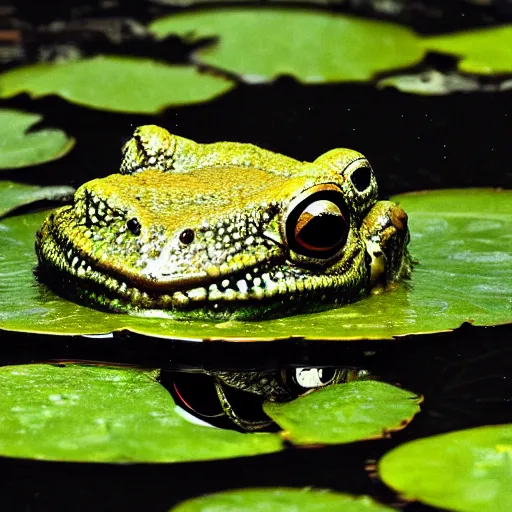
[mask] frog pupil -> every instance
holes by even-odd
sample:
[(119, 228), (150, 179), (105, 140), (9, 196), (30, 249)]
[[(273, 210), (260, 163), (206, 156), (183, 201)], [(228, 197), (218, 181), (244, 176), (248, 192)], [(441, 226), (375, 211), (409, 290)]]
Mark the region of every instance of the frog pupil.
[(307, 224), (300, 232), (296, 238), (299, 243), (311, 250), (321, 251), (331, 249), (339, 244), (344, 232), (346, 233), (346, 224), (343, 218), (326, 215), (313, 218)]
[(298, 252), (312, 253), (317, 257), (328, 257), (332, 255), (332, 250), (338, 247), (346, 242), (349, 230), (349, 226), (343, 214), (338, 206), (333, 202), (326, 200), (318, 200), (308, 205), (302, 212), (297, 219), (294, 232), (296, 242), (298, 246)]
[(127, 221), (127, 227), (134, 235), (138, 235), (140, 234), (141, 226), (137, 219), (136, 218), (132, 218)]
[(194, 231), (191, 229), (185, 229), (180, 235), (179, 240), (184, 244), (190, 244), (194, 239)]
[(350, 179), (356, 189), (360, 192), (362, 192), (368, 188), (371, 182), (372, 172), (369, 167), (364, 166), (357, 169), (350, 175)]

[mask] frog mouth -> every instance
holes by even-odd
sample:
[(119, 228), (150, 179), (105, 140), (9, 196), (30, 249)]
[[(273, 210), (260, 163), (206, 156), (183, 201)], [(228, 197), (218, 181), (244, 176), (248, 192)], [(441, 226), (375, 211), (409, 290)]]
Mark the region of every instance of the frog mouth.
[[(284, 254), (274, 255), (266, 260), (228, 274), (211, 277), (206, 275), (182, 280), (172, 285), (152, 282), (145, 279), (132, 279), (114, 270), (83, 256), (70, 241), (57, 240), (49, 230), (44, 238), (39, 233), (36, 245), (39, 263), (35, 275), (53, 290), (69, 299), (109, 311), (142, 313), (148, 310), (162, 310), (169, 313), (190, 312), (201, 309), (209, 311), (208, 316), (216, 317), (229, 314), (251, 319), (242, 308), (247, 305), (259, 318), (262, 308), (268, 311), (282, 310), (297, 311), (308, 298), (317, 301), (329, 297), (331, 305), (343, 287), (343, 302), (360, 293), (355, 289), (349, 289), (341, 276), (328, 276), (289, 264)], [(355, 251), (349, 266), (360, 254)], [(308, 310), (313, 309), (310, 302)]]

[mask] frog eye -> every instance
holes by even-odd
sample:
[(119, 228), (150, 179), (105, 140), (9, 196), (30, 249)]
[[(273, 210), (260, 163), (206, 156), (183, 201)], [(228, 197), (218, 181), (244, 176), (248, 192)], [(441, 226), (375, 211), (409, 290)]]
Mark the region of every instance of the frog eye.
[(295, 373), (294, 380), (298, 386), (308, 389), (325, 386), (333, 382), (337, 372), (335, 368), (296, 368)]
[(348, 215), (339, 192), (329, 188), (310, 194), (296, 205), (288, 217), (287, 224), (287, 239), (291, 249), (300, 254), (316, 258), (328, 258), (332, 256), (346, 243), (350, 226)]
[(346, 370), (342, 368), (324, 368), (305, 367), (301, 368), (284, 368), (281, 373), (283, 384), (291, 393), (297, 396), (304, 394), (312, 389), (319, 388), (335, 383), (345, 382), (347, 374)]
[(336, 204), (327, 200), (318, 200), (308, 205), (299, 216), (296, 223), (294, 233), (294, 238), (298, 245), (309, 251), (316, 252), (322, 252), (329, 251), (338, 246), (341, 242), (346, 240), (346, 236), (348, 232), (348, 226), (341, 210)]
[(129, 231), (135, 235), (139, 235), (141, 230), (141, 226), (139, 222), (136, 218), (132, 218), (128, 220), (126, 225)]
[(350, 180), (357, 191), (361, 193), (365, 191), (371, 185), (372, 177), (372, 170), (367, 166), (363, 166), (356, 169), (352, 172), (350, 176)]

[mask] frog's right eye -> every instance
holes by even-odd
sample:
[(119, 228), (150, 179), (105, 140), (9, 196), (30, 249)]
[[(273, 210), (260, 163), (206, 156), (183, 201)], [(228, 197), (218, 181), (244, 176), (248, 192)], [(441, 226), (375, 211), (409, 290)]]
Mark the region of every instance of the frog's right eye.
[(126, 225), (129, 231), (135, 235), (139, 235), (141, 230), (141, 226), (139, 222), (136, 218), (132, 218), (128, 220)]
[(350, 227), (349, 216), (344, 204), (342, 195), (339, 189), (332, 185), (321, 185), (308, 190), (293, 202), (286, 221), (286, 236), (290, 249), (299, 254), (304, 256), (322, 259), (330, 258), (344, 246), (347, 240)]

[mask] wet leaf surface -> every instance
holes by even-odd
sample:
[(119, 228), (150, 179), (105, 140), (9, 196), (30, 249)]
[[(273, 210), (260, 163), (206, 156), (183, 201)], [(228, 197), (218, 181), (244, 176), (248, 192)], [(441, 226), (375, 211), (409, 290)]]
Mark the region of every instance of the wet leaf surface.
[(512, 510), (512, 495), (510, 491), (512, 483), (511, 469), (512, 465), (512, 425), (496, 425), (458, 431), (406, 443), (386, 454), (379, 462), (379, 474), (383, 481), (406, 498), (418, 500), (445, 509), (464, 512), (490, 512)]
[(71, 102), (97, 109), (120, 112), (139, 113), (156, 113), (167, 107), (207, 101), (229, 90), (234, 84), (225, 79), (201, 73), (191, 66), (173, 66), (144, 58), (113, 56), (98, 56), (93, 58), (61, 63), (45, 63), (14, 69), (0, 75), (0, 98), (10, 98), (25, 91), (35, 98), (50, 95), (58, 95)]
[(32, 204), (43, 200), (54, 201), (60, 200), (71, 196), (74, 192), (74, 188), (66, 185), (41, 187), (41, 186), (18, 183), (6, 180), (0, 181), (0, 218), (20, 207)]
[(288, 403), (265, 402), (264, 411), (284, 430), (283, 436), (295, 444), (305, 445), (322, 444), (338, 444), (383, 437), (389, 432), (403, 429), (420, 410), (419, 404), (421, 399), (410, 392), (382, 382), (362, 380), (321, 388)]
[(42, 120), (42, 116), (13, 109), (0, 109), (0, 170), (19, 168), (35, 165), (54, 160), (63, 156), (73, 148), (75, 141), (69, 137), (61, 130), (54, 128), (35, 129), (31, 128)]
[(173, 15), (156, 20), (150, 25), (150, 29), (157, 38), (164, 38), (170, 35), (179, 35), (190, 41), (214, 37), (220, 38), (216, 44), (198, 51), (197, 59), (202, 63), (235, 73), (248, 82), (260, 82), (272, 80), (280, 75), (291, 75), (306, 83), (367, 80), (371, 78), (378, 72), (407, 66), (418, 62), (422, 59), (424, 52), (412, 31), (399, 25), (318, 11), (303, 9), (264, 8), (252, 9), (245, 8), (202, 11)]
[(282, 449), (279, 437), (273, 434), (242, 434), (234, 431), (194, 425), (177, 414), (171, 396), (156, 380), (159, 372), (138, 370), (74, 365), (62, 366), (36, 364), (21, 366), (5, 366), (0, 369), (0, 456), (21, 457), (48, 460), (111, 462), (178, 462), (246, 456), (274, 452)]
[(250, 512), (267, 512), (271, 511), (288, 512), (330, 512), (336, 510), (342, 510), (346, 512), (391, 512), (393, 509), (380, 504), (365, 496), (355, 496), (328, 491), (308, 489), (276, 488), (261, 488), (231, 491), (208, 495), (186, 501), (171, 509), (174, 512), (224, 512), (229, 511)]
[(409, 282), (395, 290), (372, 296), (355, 303), (323, 312), (272, 320), (251, 322), (231, 321), (219, 323), (208, 321), (132, 316), (98, 311), (63, 299), (36, 281), (32, 272), (37, 262), (34, 250), (34, 236), (47, 213), (41, 212), (5, 219), (0, 224), (0, 270), (7, 278), (0, 283), (0, 328), (29, 332), (64, 334), (83, 334), (106, 333), (120, 328), (152, 335), (199, 339), (270, 339), (295, 335), (311, 339), (352, 339), (365, 338), (384, 339), (411, 333), (435, 332), (453, 329), (468, 321), (478, 325), (491, 325), (511, 322), (512, 272), (512, 253), (509, 228), (512, 216), (512, 192), (482, 189), (437, 191), (402, 195), (395, 198), (409, 214), (411, 234), (411, 252), (419, 261)]

